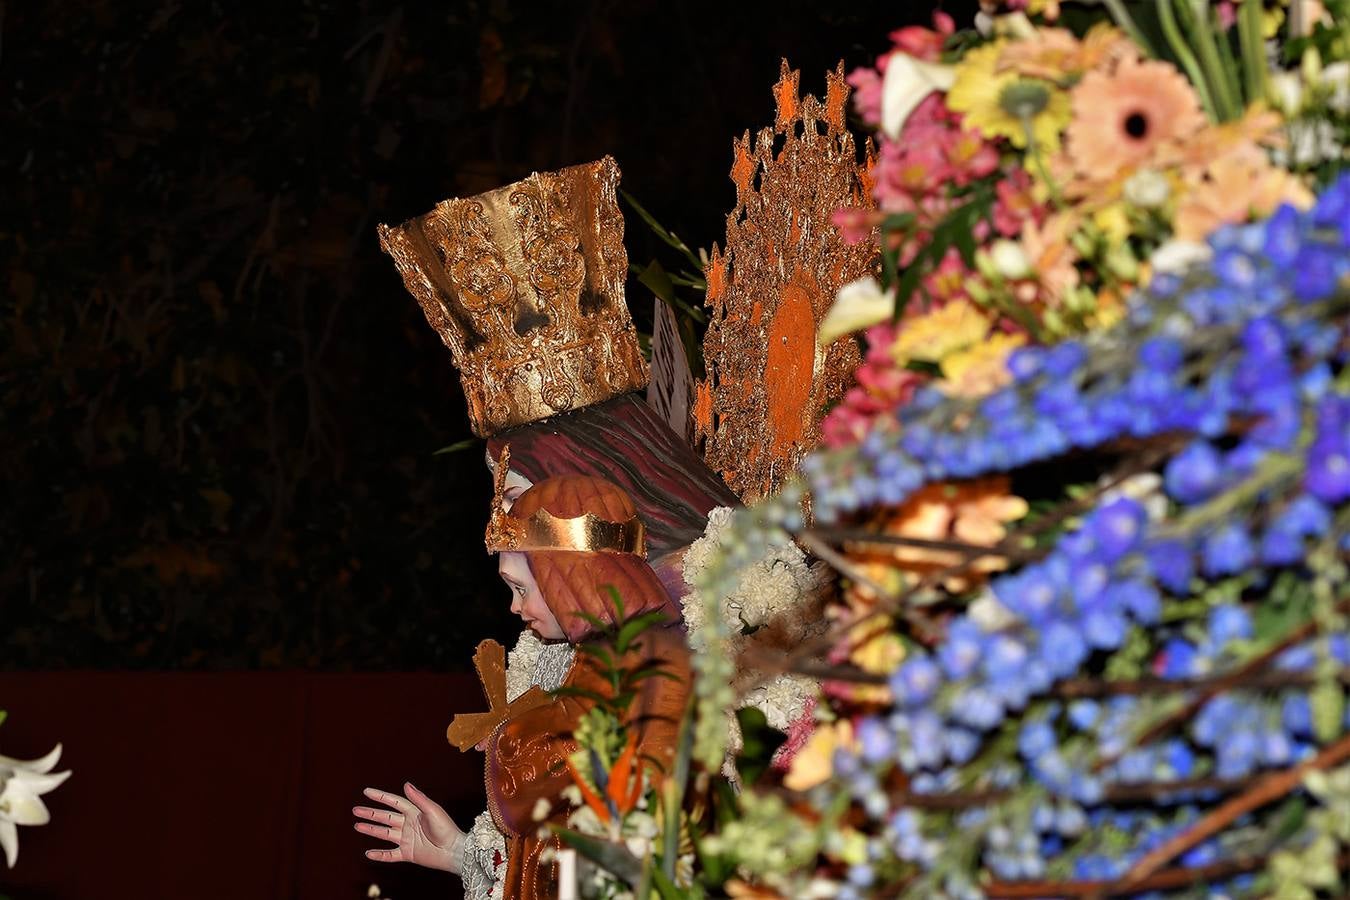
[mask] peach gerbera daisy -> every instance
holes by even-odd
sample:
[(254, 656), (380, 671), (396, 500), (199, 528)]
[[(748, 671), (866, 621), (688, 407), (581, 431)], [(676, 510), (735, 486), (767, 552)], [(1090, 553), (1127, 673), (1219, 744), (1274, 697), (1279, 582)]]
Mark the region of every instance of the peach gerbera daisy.
[(1067, 144), (1077, 170), (1095, 178), (1109, 177), (1120, 171), (1134, 168), (1152, 158), (1160, 149), (1183, 141), (1203, 128), (1206, 123), (1195, 94), (1187, 80), (1171, 65), (1165, 62), (1124, 59), (1112, 74), (1100, 71), (1089, 72), (1071, 93), (1073, 116), (1067, 131)]

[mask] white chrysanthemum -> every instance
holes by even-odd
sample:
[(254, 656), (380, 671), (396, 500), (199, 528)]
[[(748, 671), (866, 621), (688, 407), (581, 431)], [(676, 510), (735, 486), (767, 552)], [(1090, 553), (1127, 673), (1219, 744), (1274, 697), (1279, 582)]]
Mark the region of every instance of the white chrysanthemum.
[[(759, 560), (741, 571), (737, 586), (716, 611), (710, 611), (703, 597), (693, 588), (731, 520), (732, 510), (720, 507), (711, 513), (705, 535), (688, 548), (681, 573), (690, 589), (682, 600), (690, 646), (700, 652), (726, 638), (729, 657), (734, 658), (746, 649), (785, 652), (828, 626), (818, 606), (830, 576), (827, 567), (808, 565), (806, 555), (788, 538), (769, 545)], [(742, 699), (740, 706), (761, 709), (771, 727), (785, 731), (801, 714), (818, 687), (812, 679), (800, 676), (781, 676), (755, 688)], [(755, 672), (733, 672), (736, 680), (751, 680)], [(718, 628), (708, 621), (709, 614), (718, 615)], [(735, 735), (734, 718), (728, 721), (734, 744)]]
[(816, 694), (817, 684), (813, 678), (797, 675), (782, 675), (772, 679), (749, 692), (742, 705), (761, 710), (770, 726), (785, 733), (804, 713), (808, 700)]

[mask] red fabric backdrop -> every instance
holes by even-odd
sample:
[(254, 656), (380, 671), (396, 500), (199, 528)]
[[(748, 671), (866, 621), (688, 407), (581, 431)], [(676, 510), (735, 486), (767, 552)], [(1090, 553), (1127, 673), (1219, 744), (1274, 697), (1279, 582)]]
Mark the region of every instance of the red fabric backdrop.
[(481, 754), (457, 752), (443, 736), (452, 714), (486, 707), (473, 675), (254, 673), (0, 673), (0, 706), (11, 714), (0, 730), (0, 754), (28, 758), (43, 754), (59, 740), (65, 748), (60, 767), (75, 771), (70, 780), (46, 798), (54, 820), (46, 827), (20, 829), (20, 858), (15, 870), (0, 869), (0, 892), (16, 900), (284, 900), (361, 900), (374, 882), (393, 900), (459, 897), (461, 882), (450, 874), (366, 861), (361, 851), (378, 844), (353, 831), (350, 810), (366, 784), (396, 790), (408, 779), (442, 803), (464, 828), (483, 806)]

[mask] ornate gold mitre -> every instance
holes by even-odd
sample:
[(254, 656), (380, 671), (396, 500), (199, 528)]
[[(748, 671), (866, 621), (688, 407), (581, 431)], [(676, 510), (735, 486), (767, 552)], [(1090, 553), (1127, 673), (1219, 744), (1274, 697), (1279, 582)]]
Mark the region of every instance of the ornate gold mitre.
[(714, 247), (707, 271), (706, 305), (712, 310), (703, 348), (708, 377), (696, 386), (694, 417), (696, 437), (703, 440), (705, 460), (747, 502), (775, 491), (819, 439), (818, 423), (831, 404), (842, 397), (860, 360), (855, 341), (837, 341), (823, 348), (816, 341), (817, 329), (842, 284), (876, 272), (878, 256), (872, 242), (848, 246), (830, 219), (838, 208), (874, 208), (869, 171), (873, 156), (869, 141), (862, 162), (844, 122), (849, 92), (842, 63), (828, 77), (825, 101), (799, 95), (799, 74), (783, 61), (774, 94), (777, 108), (774, 127), (761, 130), (752, 143), (749, 131), (735, 143), (731, 176), (737, 191), (736, 208), (728, 215), (725, 253)]
[(504, 497), (510, 462), (510, 447), (505, 445), (494, 469), (494, 496), (485, 541), (488, 552), (525, 551), (615, 552), (646, 557), (645, 525), (637, 515), (624, 522), (607, 521), (589, 513), (569, 518), (558, 517), (541, 508), (526, 519), (515, 518), (507, 513)]
[(474, 433), (481, 437), (644, 387), (648, 368), (640, 352), (624, 294), (627, 260), (615, 191), (621, 174), (612, 157), (550, 173), (536, 173), (517, 183), (466, 199), (447, 199), (429, 213), (397, 226), (378, 226), (382, 249), (393, 257), (405, 283), (452, 354), (460, 375)]

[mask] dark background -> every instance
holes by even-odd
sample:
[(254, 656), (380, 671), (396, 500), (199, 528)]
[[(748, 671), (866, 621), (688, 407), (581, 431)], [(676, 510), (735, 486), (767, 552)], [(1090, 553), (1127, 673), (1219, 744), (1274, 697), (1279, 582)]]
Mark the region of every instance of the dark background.
[[(461, 393), (448, 355), (378, 247), (374, 225), (419, 215), (444, 197), (468, 195), (540, 171), (614, 154), (624, 173), (623, 186), (695, 247), (719, 240), (735, 195), (728, 177), (733, 136), (771, 124), (780, 56), (802, 71), (802, 91), (822, 93), (826, 69), (872, 63), (893, 27), (927, 19), (931, 3), (548, 2), (544, 3), (60, 2), (0, 5), (4, 308), (0, 312), (0, 667), (462, 669), (476, 640), (515, 631), (480, 538), (489, 492), (480, 449), (434, 456), (434, 450), (469, 437)], [(661, 252), (638, 218), (627, 211), (630, 260), (642, 263)], [(629, 294), (641, 329), (650, 296), (630, 281)], [(966, 24), (973, 2), (945, 4)]]

